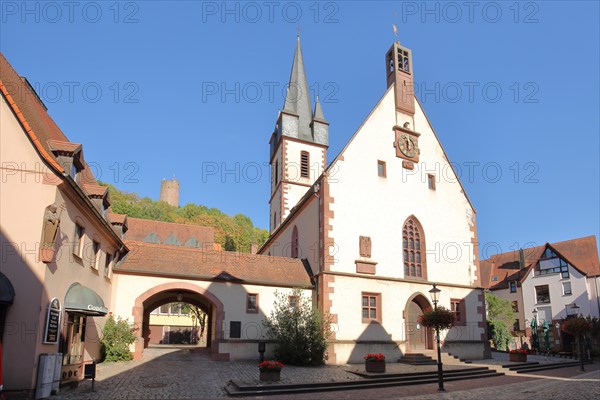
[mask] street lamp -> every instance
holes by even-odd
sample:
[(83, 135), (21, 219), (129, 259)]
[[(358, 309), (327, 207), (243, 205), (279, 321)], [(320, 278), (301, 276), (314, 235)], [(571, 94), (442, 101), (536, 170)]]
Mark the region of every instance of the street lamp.
[[(441, 355), (441, 351), (439, 325), (436, 325), (435, 328), (436, 332), (437, 352), (438, 381), (438, 391), (445, 391), (443, 381), (443, 373)], [(437, 311), (437, 306), (439, 299), (439, 295), (441, 290), (437, 288), (435, 282), (432, 289), (429, 292), (431, 296), (434, 307), (434, 311)]]
[(558, 347), (559, 351), (564, 351), (564, 349), (562, 349), (561, 336), (560, 327), (560, 323), (556, 321), (555, 326), (557, 333), (558, 343)]
[[(583, 354), (583, 337), (582, 333), (579, 333), (577, 337), (579, 352), (580, 367), (580, 371), (585, 371), (584, 367)], [(575, 304), (577, 303), (573, 303), (570, 308), (571, 308), (571, 315), (573, 318), (577, 318), (579, 314), (580, 307)]]
[(537, 316), (538, 318), (538, 312), (537, 308), (534, 308), (532, 314), (533, 314), (532, 329), (532, 330), (535, 329), (536, 330), (532, 332), (532, 337), (536, 337), (534, 339), (534, 344), (537, 346), (531, 346), (536, 348), (535, 349), (538, 353), (540, 350), (540, 346), (538, 332), (538, 321)]

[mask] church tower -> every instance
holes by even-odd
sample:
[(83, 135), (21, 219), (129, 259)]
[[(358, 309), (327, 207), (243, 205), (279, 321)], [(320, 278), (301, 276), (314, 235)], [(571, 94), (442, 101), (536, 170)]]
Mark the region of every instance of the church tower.
[(273, 232), (288, 215), (290, 211), (323, 172), (326, 164), (326, 151), (328, 147), (328, 123), (325, 118), (321, 105), (317, 96), (313, 109), (306, 76), (299, 35), (298, 37), (290, 77), (283, 109), (279, 114), (270, 142), (271, 189), (270, 204), (270, 231)]
[(396, 156), (403, 159), (403, 168), (410, 169), (414, 169), (414, 164), (419, 162), (420, 149), (418, 141), (420, 134), (414, 130), (415, 101), (412, 56), (411, 50), (403, 46), (397, 40), (392, 46), (386, 54), (386, 67), (387, 87), (394, 85), (394, 94), (396, 114), (396, 123), (393, 129), (395, 133), (395, 140), (394, 145), (396, 149)]

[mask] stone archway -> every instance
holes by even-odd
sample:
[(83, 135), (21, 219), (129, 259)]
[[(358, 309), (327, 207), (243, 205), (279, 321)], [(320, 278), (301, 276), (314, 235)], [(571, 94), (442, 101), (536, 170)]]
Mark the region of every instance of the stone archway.
[(432, 306), (424, 295), (420, 293), (416, 293), (408, 299), (404, 311), (406, 339), (406, 352), (413, 352), (421, 350), (433, 349), (433, 330), (424, 327), (419, 324), (417, 320), (419, 315), (420, 315), (425, 311), (432, 308)]
[(172, 282), (159, 285), (148, 290), (136, 298), (132, 313), (135, 326), (139, 328), (138, 339), (135, 344), (134, 359), (141, 359), (143, 355), (143, 350), (147, 347), (149, 331), (148, 321), (150, 312), (161, 305), (170, 302), (183, 301), (198, 306), (208, 314), (207, 333), (207, 345), (210, 349), (211, 359), (216, 360), (229, 360), (229, 353), (219, 353), (219, 343), (223, 337), (222, 329), (224, 318), (224, 305), (216, 296), (206, 289), (191, 283), (183, 282)]

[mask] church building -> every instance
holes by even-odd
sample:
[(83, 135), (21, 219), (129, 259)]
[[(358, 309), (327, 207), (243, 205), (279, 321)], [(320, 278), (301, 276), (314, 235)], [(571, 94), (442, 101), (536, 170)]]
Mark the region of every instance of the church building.
[(417, 317), (432, 306), (429, 292), (435, 283), (441, 291), (440, 305), (455, 311), (458, 324), (445, 334), (444, 349), (465, 358), (484, 358), (487, 339), (484, 298), (477, 258), (477, 235), (475, 211), (436, 134), (414, 94), (414, 74), (411, 50), (396, 41), (385, 55), (385, 77), (388, 88), (340, 153), (328, 163), (327, 156), (329, 126), (318, 98), (312, 107), (300, 42), (298, 37), (285, 104), (277, 119), (270, 141), (271, 188), (270, 203), (270, 237), (260, 250), (260, 254), (307, 259), (315, 286), (316, 305), (333, 317), (335, 333), (328, 351), (328, 363), (360, 362), (368, 352), (383, 352), (391, 360), (404, 353), (434, 348), (432, 331), (419, 325)]

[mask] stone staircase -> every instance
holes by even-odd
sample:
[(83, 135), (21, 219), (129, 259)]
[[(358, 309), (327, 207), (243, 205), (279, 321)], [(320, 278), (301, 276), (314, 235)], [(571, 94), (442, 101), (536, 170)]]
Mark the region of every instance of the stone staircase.
[(437, 361), (433, 359), (430, 355), (427, 355), (423, 353), (405, 353), (398, 362), (400, 363), (412, 365), (436, 365)]
[[(347, 381), (317, 382), (290, 384), (251, 385), (241, 382), (232, 380), (225, 388), (228, 395), (234, 397), (276, 395), (309, 393), (318, 392), (363, 389), (426, 384), (434, 384), (438, 382), (437, 371), (433, 371), (410, 373), (380, 373), (376, 374), (350, 371), (364, 378), (357, 380)], [(505, 374), (484, 367), (475, 367), (444, 371), (444, 382), (500, 376)]]
[[(518, 373), (526, 373), (542, 371), (560, 368), (577, 366), (581, 365), (579, 361), (572, 361), (570, 362), (542, 363), (536, 362), (514, 363), (502, 365), (502, 368), (508, 369), (510, 371)], [(585, 364), (591, 364), (591, 362), (585, 362)]]

